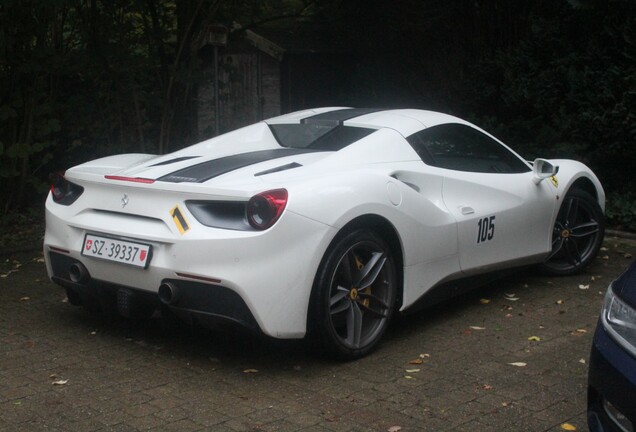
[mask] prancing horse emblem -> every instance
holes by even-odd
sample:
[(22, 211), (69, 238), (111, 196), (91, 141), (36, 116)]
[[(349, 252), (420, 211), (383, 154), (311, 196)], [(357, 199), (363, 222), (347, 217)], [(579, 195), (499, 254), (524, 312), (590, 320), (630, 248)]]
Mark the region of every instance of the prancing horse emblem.
[(128, 194), (124, 194), (122, 198), (121, 197), (122, 208), (127, 207), (125, 206), (129, 203), (129, 199), (127, 195)]

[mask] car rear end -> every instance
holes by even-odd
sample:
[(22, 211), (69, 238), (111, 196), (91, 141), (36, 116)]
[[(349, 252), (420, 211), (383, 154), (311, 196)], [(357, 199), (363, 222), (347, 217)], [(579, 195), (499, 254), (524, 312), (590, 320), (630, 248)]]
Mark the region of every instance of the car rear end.
[(202, 183), (184, 183), (161, 181), (140, 177), (103, 174), (87, 165), (70, 170), (65, 177), (56, 180), (46, 203), (46, 231), (44, 249), (49, 275), (54, 282), (66, 288), (70, 303), (116, 311), (125, 316), (150, 313), (162, 305), (188, 321), (197, 321), (208, 327), (220, 322), (231, 322), (276, 337), (300, 337), (304, 334), (306, 305), (315, 270), (319, 263), (321, 242), (327, 241), (331, 227), (286, 210), (288, 196), (284, 188), (268, 189), (268, 184), (257, 177), (249, 184), (237, 185), (233, 188)]

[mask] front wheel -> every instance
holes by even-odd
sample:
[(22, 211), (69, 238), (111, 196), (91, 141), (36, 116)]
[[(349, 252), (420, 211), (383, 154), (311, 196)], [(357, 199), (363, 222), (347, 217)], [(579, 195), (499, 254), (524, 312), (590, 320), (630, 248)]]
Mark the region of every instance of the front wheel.
[(569, 275), (577, 273), (590, 263), (597, 254), (603, 240), (605, 226), (603, 213), (596, 199), (587, 192), (576, 189), (567, 193), (564, 199), (556, 219), (552, 239), (552, 252), (542, 266), (546, 273), (554, 275)]
[(321, 341), (324, 348), (330, 353), (341, 359), (350, 360), (364, 356), (374, 349), (385, 332), (393, 313), (397, 292), (397, 282), (395, 264), (389, 247), (385, 241), (373, 232), (366, 230), (358, 230), (345, 235), (334, 243), (327, 252), (319, 269), (314, 285), (314, 294), (312, 298), (312, 320), (310, 324), (315, 334)]

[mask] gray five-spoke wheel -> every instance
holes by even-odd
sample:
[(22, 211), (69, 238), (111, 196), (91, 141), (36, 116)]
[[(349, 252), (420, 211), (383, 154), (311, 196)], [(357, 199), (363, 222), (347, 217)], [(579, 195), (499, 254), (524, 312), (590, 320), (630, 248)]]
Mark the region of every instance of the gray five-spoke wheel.
[(317, 286), (321, 300), (318, 311), (320, 326), (318, 330), (328, 349), (340, 357), (349, 358), (356, 358), (366, 354), (375, 347), (385, 331), (393, 311), (396, 295), (396, 275), (394, 262), (389, 248), (384, 241), (373, 233), (368, 231), (358, 231), (344, 237), (329, 251), (320, 273)]
[(597, 254), (604, 236), (604, 217), (598, 204), (592, 196), (582, 190), (573, 190), (566, 195), (563, 201), (554, 226), (552, 238), (552, 252), (544, 264), (544, 269), (551, 274), (564, 275), (576, 273), (586, 266)]

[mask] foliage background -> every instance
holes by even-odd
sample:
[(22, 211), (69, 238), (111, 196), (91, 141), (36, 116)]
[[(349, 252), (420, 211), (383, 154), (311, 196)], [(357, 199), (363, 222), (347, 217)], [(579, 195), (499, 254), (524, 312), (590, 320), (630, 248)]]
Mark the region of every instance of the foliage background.
[(636, 120), (636, 2), (629, 0), (405, 0), (391, 2), (381, 0), (0, 0), (0, 183), (0, 212), (4, 221), (15, 220), (17, 214), (41, 214), (49, 173), (98, 156), (124, 152), (165, 153), (204, 139), (196, 134), (196, 86), (212, 78), (201, 66), (195, 49), (205, 27), (220, 22), (232, 30), (231, 39), (240, 38), (243, 30), (289, 17), (318, 23), (356, 54), (351, 62), (357, 78), (348, 104), (356, 106), (405, 106), (440, 110), (468, 118), (494, 133), (529, 159), (537, 157), (571, 157), (589, 164), (601, 178), (608, 195), (608, 216), (612, 225), (636, 231), (636, 194), (634, 187)]

